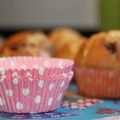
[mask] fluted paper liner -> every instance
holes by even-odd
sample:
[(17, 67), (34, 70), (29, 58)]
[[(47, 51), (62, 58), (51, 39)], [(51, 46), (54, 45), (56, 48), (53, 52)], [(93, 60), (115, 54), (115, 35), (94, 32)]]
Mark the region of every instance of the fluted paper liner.
[(88, 97), (101, 98), (120, 98), (120, 73), (119, 71), (115, 71), (102, 69), (86, 68), (83, 68), (76, 66), (74, 68), (75, 75), (75, 79), (78, 87), (78, 90), (79, 94), (84, 95)]
[[(54, 110), (58, 108), (61, 103), (62, 100), (66, 89), (73, 75), (73, 73), (71, 70), (73, 63), (69, 61), (69, 65), (66, 61), (66, 65), (61, 68), (58, 67), (57, 64), (52, 66), (52, 64), (50, 67), (51, 61), (51, 59), (48, 59), (49, 63), (49, 67), (47, 66), (43, 66), (44, 62), (39, 60), (39, 62), (43, 62), (43, 64), (37, 64), (38, 68), (30, 67), (25, 62), (25, 61), (30, 62), (31, 66), (35, 63), (34, 59), (32, 64), (32, 60), (30, 61), (31, 58), (27, 60), (27, 56), (26, 59), (25, 57), (23, 62), (21, 62), (22, 60), (22, 56), (21, 58), (17, 60), (17, 58), (9, 58), (9, 63), (5, 62), (7, 61), (6, 59), (8, 58), (4, 58), (4, 60), (0, 60), (4, 63), (4, 67), (1, 62), (0, 64), (0, 68), (1, 66), (0, 73), (0, 111), (4, 112), (17, 113), (35, 113), (46, 112)], [(10, 64), (12, 60), (12, 66), (13, 64), (17, 65), (17, 67), (11, 68)], [(20, 64), (25, 64), (23, 65), (27, 68), (21, 68), (20, 70)], [(13, 60), (16, 59), (16, 62)], [(37, 62), (37, 58), (35, 58), (36, 60)], [(54, 58), (54, 62), (55, 64), (55, 60)], [(64, 64), (64, 60), (62, 60), (63, 62)], [(57, 61), (59, 61), (58, 58)]]

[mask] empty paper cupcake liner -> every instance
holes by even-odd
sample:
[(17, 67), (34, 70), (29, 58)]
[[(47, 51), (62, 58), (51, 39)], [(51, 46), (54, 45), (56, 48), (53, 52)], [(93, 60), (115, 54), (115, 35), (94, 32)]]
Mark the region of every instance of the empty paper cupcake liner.
[(83, 68), (76, 66), (74, 68), (75, 75), (75, 79), (78, 87), (78, 90), (79, 94), (89, 97), (100, 98), (120, 98), (120, 72), (116, 71), (100, 69), (88, 68)]
[[(62, 67), (63, 68), (56, 68), (57, 65), (49, 66), (44, 67), (43, 64), (39, 63), (37, 64), (38, 68), (30, 67), (26, 63), (29, 62), (33, 65), (33, 63), (37, 63), (34, 60), (32, 64), (32, 59), (31, 61), (29, 61), (31, 58), (25, 63), (24, 59), (23, 62), (18, 61), (21, 59), (21, 61), (22, 61), (22, 58), (19, 59), (15, 58), (9, 58), (9, 63), (5, 62), (7, 61), (6, 59), (8, 58), (3, 58), (5, 59), (0, 61), (4, 61), (4, 67), (1, 62), (0, 65), (0, 111), (4, 112), (17, 113), (36, 113), (52, 111), (58, 108), (61, 103), (62, 100), (66, 89), (73, 75), (73, 72), (71, 71), (72, 65), (65, 63), (67, 64), (66, 68)], [(12, 67), (8, 64), (11, 64), (12, 61), (16, 68), (10, 68)], [(26, 68), (21, 68), (20, 70), (20, 64), (24, 64)], [(49, 59), (50, 64), (51, 63), (51, 59)], [(39, 62), (44, 62), (39, 60)], [(42, 58), (38, 58), (40, 59), (42, 60)], [(25, 60), (27, 59), (26, 57)], [(55, 63), (55, 58), (54, 61)]]
[(50, 58), (34, 57), (2, 57), (4, 58), (0, 58), (0, 68), (10, 69), (14, 70), (15, 69), (19, 70), (24, 69), (29, 69), (33, 70), (34, 69), (43, 68), (47, 70), (57, 70), (57, 72), (64, 72), (64, 70), (72, 69), (73, 63), (73, 61), (72, 60), (64, 59), (58, 59)]

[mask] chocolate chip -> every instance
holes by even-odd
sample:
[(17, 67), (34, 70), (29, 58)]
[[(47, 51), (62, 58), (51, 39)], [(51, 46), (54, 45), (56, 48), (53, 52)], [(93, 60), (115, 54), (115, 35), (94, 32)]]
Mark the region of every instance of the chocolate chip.
[(116, 48), (114, 43), (111, 43), (105, 42), (104, 46), (113, 54), (116, 52)]
[(12, 45), (11, 50), (16, 51), (18, 50), (18, 47), (17, 46), (13, 46)]

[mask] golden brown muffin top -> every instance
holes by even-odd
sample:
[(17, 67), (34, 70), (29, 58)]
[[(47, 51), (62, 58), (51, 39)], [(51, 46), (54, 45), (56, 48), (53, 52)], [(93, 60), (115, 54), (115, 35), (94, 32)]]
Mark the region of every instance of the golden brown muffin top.
[(51, 45), (48, 40), (48, 38), (44, 33), (37, 31), (23, 31), (25, 32), (20, 32), (13, 35), (7, 38), (6, 41), (3, 46), (2, 49), (1, 53), (5, 56), (22, 56), (26, 55), (25, 56), (29, 55), (32, 56), (36, 56), (43, 55), (43, 56), (48, 54), (49, 56), (49, 50)]
[(91, 36), (90, 39), (83, 44), (78, 53), (75, 60), (77, 64), (83, 67), (98, 68), (105, 69), (109, 69), (120, 70), (120, 61), (119, 63), (120, 57), (120, 31), (112, 31), (105, 33), (106, 32), (100, 33), (98, 33)]

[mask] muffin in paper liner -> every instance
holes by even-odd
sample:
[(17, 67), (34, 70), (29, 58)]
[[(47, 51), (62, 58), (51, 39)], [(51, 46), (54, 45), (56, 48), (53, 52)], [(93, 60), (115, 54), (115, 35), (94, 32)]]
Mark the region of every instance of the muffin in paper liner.
[[(17, 113), (36, 113), (52, 111), (58, 108), (61, 103), (62, 100), (66, 89), (73, 75), (73, 73), (71, 70), (73, 63), (72, 61), (61, 59), (63, 62), (64, 66), (60, 68), (57, 63), (60, 63), (59, 59), (55, 59), (41, 58), (23, 57), (25, 58), (20, 57), (18, 58), (2, 58), (3, 60), (0, 59), (0, 87), (0, 111), (4, 112)], [(49, 61), (49, 65), (50, 66), (44, 66), (45, 60)], [(23, 65), (21, 64), (24, 64), (24, 68), (19, 68)], [(36, 64), (38, 68), (34, 68), (35, 63)], [(12, 62), (12, 66), (8, 65)], [(43, 63), (41, 65), (40, 61), (41, 62)], [(54, 64), (53, 66), (51, 65), (50, 64)], [(37, 60), (37, 58), (38, 59), (38, 63)], [(30, 65), (30, 66), (27, 65), (31, 64)]]
[(88, 97), (99, 98), (120, 98), (120, 73), (119, 71), (115, 71), (104, 69), (85, 68), (80, 67), (76, 65), (74, 67), (75, 76), (75, 80), (77, 84), (78, 88), (79, 95), (80, 94)]

